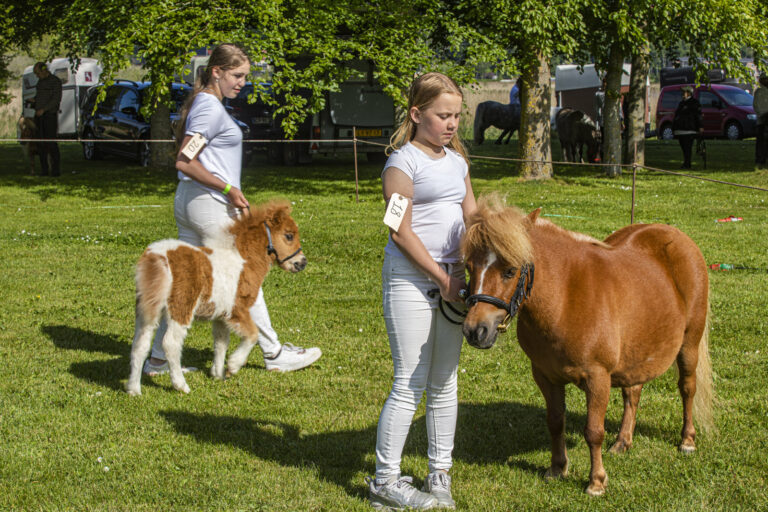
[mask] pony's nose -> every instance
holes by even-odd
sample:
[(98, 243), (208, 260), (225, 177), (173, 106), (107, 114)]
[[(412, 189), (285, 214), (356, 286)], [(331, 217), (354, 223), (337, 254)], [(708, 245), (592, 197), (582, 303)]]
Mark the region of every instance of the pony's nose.
[(307, 261), (306, 257), (302, 257), (300, 260), (293, 263), (295, 273), (296, 272), (302, 271), (307, 265)]
[(465, 325), (463, 328), (463, 333), (469, 344), (477, 348), (489, 348), (487, 341), (489, 330), (485, 325), (481, 324), (472, 327)]

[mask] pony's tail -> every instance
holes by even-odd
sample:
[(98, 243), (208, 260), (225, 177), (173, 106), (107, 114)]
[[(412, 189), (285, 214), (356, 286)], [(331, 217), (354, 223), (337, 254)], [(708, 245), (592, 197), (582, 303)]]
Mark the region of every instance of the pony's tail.
[(484, 141), (484, 125), (483, 118), (485, 113), (486, 105), (485, 101), (478, 104), (475, 112), (473, 137), (475, 145), (481, 145)]
[(698, 346), (698, 362), (696, 370), (696, 393), (694, 397), (693, 412), (699, 426), (704, 431), (713, 431), (715, 427), (712, 410), (715, 398), (714, 393), (712, 369), (708, 342), (710, 327), (710, 310), (708, 302), (707, 307), (707, 315), (705, 324), (705, 328)]
[(170, 294), (172, 282), (172, 276), (167, 258), (162, 255), (146, 250), (137, 263), (135, 280), (136, 288), (136, 315), (141, 317), (146, 324), (156, 324), (167, 305)]

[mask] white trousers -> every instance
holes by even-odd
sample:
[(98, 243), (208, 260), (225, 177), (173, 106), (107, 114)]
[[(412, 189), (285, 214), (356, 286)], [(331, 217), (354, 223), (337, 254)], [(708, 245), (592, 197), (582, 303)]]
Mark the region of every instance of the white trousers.
[[(174, 214), (178, 230), (178, 239), (196, 246), (200, 246), (206, 234), (218, 229), (223, 225), (231, 222), (236, 215), (236, 209), (229, 204), (218, 201), (211, 196), (209, 192), (203, 189), (194, 182), (180, 181), (177, 188), (174, 203)], [(272, 326), (262, 290), (260, 288), (256, 301), (250, 310), (251, 317), (259, 330), (258, 343), (265, 356), (270, 357), (275, 355), (279, 352), (281, 347), (276, 333)], [(166, 320), (162, 318), (153, 341), (151, 357), (163, 360), (167, 359), (162, 347), (162, 339), (167, 329)]]
[[(426, 421), (428, 440), (429, 472), (451, 469), (458, 406), (457, 383), (457, 370), (463, 338), (460, 326), (449, 322), (438, 309), (439, 291), (433, 299), (426, 293), (438, 287), (404, 257), (386, 255), (382, 271), (383, 293), (383, 308), (394, 367), (394, 384), (382, 410), (378, 423), (376, 453), (376, 479), (382, 481), (399, 474), (402, 454), (413, 416), (426, 389)], [(462, 264), (445, 265), (446, 271), (460, 278), (465, 278)]]

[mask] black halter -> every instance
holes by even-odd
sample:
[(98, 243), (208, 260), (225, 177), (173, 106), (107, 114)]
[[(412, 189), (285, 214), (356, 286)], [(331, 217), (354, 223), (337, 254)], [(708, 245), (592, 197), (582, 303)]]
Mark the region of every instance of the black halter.
[(483, 302), (491, 304), (507, 312), (507, 315), (497, 328), (498, 332), (505, 332), (508, 327), (509, 321), (516, 315), (523, 300), (529, 297), (533, 285), (534, 277), (534, 263), (523, 265), (520, 270), (520, 276), (516, 288), (512, 297), (508, 303), (498, 298), (484, 294), (476, 294), (469, 296), (466, 300), (467, 307), (471, 307), (479, 302)]
[(302, 251), (301, 245), (296, 251), (285, 258), (281, 260), (278, 255), (276, 250), (273, 245), (272, 240), (271, 231), (265, 220), (264, 224), (268, 240), (267, 253), (272, 256), (273, 253), (279, 266), (284, 262), (292, 258)]

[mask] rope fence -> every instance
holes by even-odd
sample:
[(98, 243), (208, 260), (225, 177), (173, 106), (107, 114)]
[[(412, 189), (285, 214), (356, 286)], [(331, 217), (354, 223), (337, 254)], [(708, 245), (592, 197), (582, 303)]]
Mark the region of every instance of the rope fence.
[[(632, 200), (630, 216), (630, 223), (634, 223), (636, 195), (637, 170), (653, 172), (671, 175), (729, 186), (767, 192), (768, 188), (759, 187), (699, 176), (648, 166), (642, 166), (635, 164), (591, 163), (581, 162), (566, 162), (550, 160), (540, 160), (468, 154), (468, 158), (475, 160), (484, 160), (519, 163), (530, 163), (542, 165), (564, 166), (608, 167), (632, 170)], [(359, 202), (359, 179), (357, 151), (358, 144), (372, 145), (385, 148), (389, 145), (369, 140), (358, 138), (356, 133), (357, 129), (353, 127), (353, 138), (337, 139), (244, 139), (242, 143), (276, 143), (280, 144), (293, 143), (332, 143), (353, 144), (352, 150), (354, 157), (355, 191), (356, 202)], [(101, 144), (134, 142), (149, 143), (175, 143), (175, 139), (134, 139), (130, 140), (120, 139), (85, 139), (77, 138), (46, 139), (32, 138), (0, 138), (0, 144), (38, 142), (84, 143), (89, 142)], [(723, 145), (733, 143), (723, 141)]]

